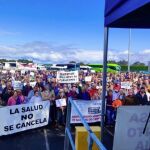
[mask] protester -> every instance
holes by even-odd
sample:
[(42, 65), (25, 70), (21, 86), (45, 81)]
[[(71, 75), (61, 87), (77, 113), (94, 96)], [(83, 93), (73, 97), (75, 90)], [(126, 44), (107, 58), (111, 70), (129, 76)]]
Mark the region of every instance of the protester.
[[(65, 124), (66, 120), (65, 122), (66, 116), (66, 106), (60, 106), (62, 107), (57, 107), (57, 119), (56, 126), (58, 126), (59, 128), (60, 125), (65, 126)], [(65, 99), (67, 102), (67, 96), (66, 98), (65, 93), (63, 89), (60, 89), (57, 98), (56, 96), (56, 100), (61, 99)]]
[(23, 86), (23, 90), (21, 91), (23, 91), (23, 95), (27, 97), (29, 93), (32, 89), (31, 85), (30, 87), (30, 83), (31, 82), (27, 81), (25, 86)]
[(37, 103), (42, 101), (42, 99), (40, 95), (39, 96), (39, 91), (37, 90), (34, 91), (34, 97), (33, 95), (29, 101), (29, 103)]
[(106, 124), (108, 125), (112, 125), (114, 122), (114, 117), (113, 119), (114, 115), (114, 110), (112, 106), (113, 101), (112, 97), (113, 99), (113, 94), (112, 90), (110, 90), (106, 93), (108, 93), (106, 97), (106, 117), (107, 115)]
[(8, 99), (7, 106), (10, 106), (18, 104), (17, 103), (17, 97), (18, 99), (17, 91), (13, 91), (12, 93), (14, 94)]
[(136, 102), (140, 105), (147, 105), (148, 104), (148, 100), (145, 90), (144, 86), (143, 88), (142, 86), (140, 90), (136, 95)]
[[(1, 73), (0, 86), (0, 102), (3, 106), (10, 105), (15, 105), (27, 103), (34, 103), (43, 101), (47, 100), (50, 101), (50, 117), (53, 124), (60, 125), (65, 125), (66, 111), (67, 106), (59, 107), (56, 106), (56, 100), (60, 99), (65, 98), (67, 104), (68, 97), (72, 97), (75, 100), (100, 100), (102, 96), (102, 73), (94, 73), (89, 71), (83, 72), (85, 71), (79, 71), (79, 82), (75, 83), (60, 83), (56, 81), (57, 71), (46, 71), (34, 71), (34, 73), (28, 72), (27, 71), (23, 74), (16, 70), (13, 74), (9, 71), (5, 72), (6, 73)], [(131, 72), (129, 73), (117, 73), (119, 74), (109, 73), (107, 74), (107, 78), (106, 109), (106, 121), (108, 125), (112, 125), (114, 122), (114, 118), (117, 108), (123, 105), (127, 106), (134, 105), (145, 105), (150, 104), (150, 79), (149, 75), (142, 74), (138, 73)], [(21, 90), (13, 92), (14, 87), (13, 83), (14, 80), (26, 83)], [(126, 87), (122, 87), (122, 82), (129, 84), (130, 82), (130, 86)], [(36, 84), (32, 89), (31, 82), (35, 82)], [(86, 78), (86, 77), (88, 77), (88, 82)]]
[(16, 102), (17, 105), (22, 104), (26, 103), (25, 102), (25, 96), (23, 95), (21, 90), (17, 90), (17, 97), (18, 95)]
[(126, 98), (123, 100), (123, 105), (137, 105), (135, 98), (135, 96), (133, 90), (134, 89), (130, 89), (128, 92), (128, 95), (124, 97)]

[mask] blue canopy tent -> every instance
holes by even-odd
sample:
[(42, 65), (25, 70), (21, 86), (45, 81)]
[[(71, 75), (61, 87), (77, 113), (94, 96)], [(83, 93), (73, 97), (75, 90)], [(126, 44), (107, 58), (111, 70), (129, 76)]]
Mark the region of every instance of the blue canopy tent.
[(107, 69), (107, 60), (108, 44), (109, 32), (109, 28), (150, 28), (150, 0), (105, 0), (105, 21), (104, 40), (104, 46), (103, 65), (103, 85), (102, 98), (103, 102), (102, 103), (102, 111), (101, 130), (101, 137), (103, 143), (104, 127), (104, 123), (105, 105), (105, 99), (106, 87)]

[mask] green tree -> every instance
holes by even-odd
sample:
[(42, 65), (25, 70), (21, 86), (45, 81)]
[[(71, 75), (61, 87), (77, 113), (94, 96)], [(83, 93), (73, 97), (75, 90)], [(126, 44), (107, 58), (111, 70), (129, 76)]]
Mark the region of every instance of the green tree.
[(145, 64), (139, 61), (135, 62), (131, 65), (136, 66), (145, 66)]
[(121, 60), (117, 62), (119, 65), (128, 65), (128, 61), (124, 60)]

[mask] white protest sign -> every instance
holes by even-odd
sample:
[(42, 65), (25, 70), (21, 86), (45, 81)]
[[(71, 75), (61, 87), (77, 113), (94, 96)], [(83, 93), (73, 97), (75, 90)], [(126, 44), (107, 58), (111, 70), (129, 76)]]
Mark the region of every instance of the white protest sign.
[(33, 76), (34, 76), (34, 72), (30, 72), (30, 75)]
[[(36, 83), (37, 82), (30, 82), (30, 86), (33, 87), (35, 87)], [(24, 87), (26, 84), (27, 83), (24, 83)]]
[(36, 83), (37, 82), (30, 82), (30, 86), (35, 87)]
[(21, 74), (25, 74), (26, 71), (25, 70), (21, 70)]
[(58, 73), (57, 71), (57, 81), (60, 83), (77, 83), (79, 80), (78, 75), (78, 71), (71, 71), (67, 72), (63, 71), (59, 71)]
[(130, 82), (121, 82), (121, 88), (127, 89), (131, 89), (131, 87), (132, 83)]
[(114, 139), (113, 150), (150, 150), (150, 119), (147, 125), (147, 127), (144, 134), (143, 135), (144, 128), (150, 112), (150, 106), (122, 106), (118, 108), (117, 113), (117, 117), (116, 122)]
[(16, 90), (21, 90), (23, 86), (23, 83), (20, 81), (12, 81), (12, 85), (15, 91)]
[[(75, 105), (77, 106), (79, 110), (82, 114), (85, 119), (88, 123), (92, 123), (96, 122), (101, 121), (101, 117), (100, 116), (102, 108), (101, 109), (102, 101), (100, 100), (94, 100), (90, 101), (82, 100), (74, 100)], [(80, 118), (72, 106), (71, 113), (71, 123), (81, 123), (81, 119)]]
[(85, 79), (86, 82), (90, 82), (92, 78), (92, 76), (86, 76)]
[(59, 107), (66, 106), (66, 99), (64, 98), (65, 99), (60, 99), (56, 100), (56, 107)]
[(15, 70), (10, 70), (10, 73), (15, 74)]
[(42, 101), (42, 102), (31, 104), (26, 104), (11, 106), (0, 108), (0, 136), (5, 135), (16, 133), (18, 132), (27, 130), (44, 126), (48, 124), (49, 116), (49, 110), (50, 102), (48, 101)]

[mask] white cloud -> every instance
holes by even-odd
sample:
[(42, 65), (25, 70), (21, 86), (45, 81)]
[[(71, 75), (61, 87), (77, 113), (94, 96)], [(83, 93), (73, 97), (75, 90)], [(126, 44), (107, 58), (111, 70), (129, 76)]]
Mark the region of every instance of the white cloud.
[(9, 31), (2, 29), (0, 29), (0, 36), (9, 36), (21, 34), (19, 32), (15, 32)]
[(142, 52), (142, 53), (146, 54), (150, 54), (150, 49), (147, 49)]
[[(103, 50), (91, 50), (75, 48), (71, 45), (62, 45), (56, 46), (46, 42), (36, 41), (34, 42), (28, 43), (21, 45), (1, 45), (0, 48), (0, 58), (14, 59), (18, 59), (21, 58), (33, 60), (37, 62), (44, 63), (68, 63), (68, 62), (73, 60), (77, 62), (94, 63), (102, 63), (103, 57)], [(141, 52), (132, 52), (131, 55), (131, 63), (135, 62), (136, 61), (140, 61), (146, 63), (147, 63), (150, 57), (150, 50), (148, 49)], [(114, 50), (109, 50), (108, 53), (108, 60), (117, 60), (115, 61), (123, 60), (127, 60), (127, 50), (120, 51)]]

